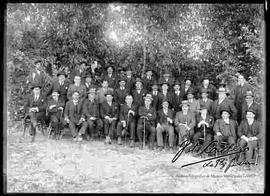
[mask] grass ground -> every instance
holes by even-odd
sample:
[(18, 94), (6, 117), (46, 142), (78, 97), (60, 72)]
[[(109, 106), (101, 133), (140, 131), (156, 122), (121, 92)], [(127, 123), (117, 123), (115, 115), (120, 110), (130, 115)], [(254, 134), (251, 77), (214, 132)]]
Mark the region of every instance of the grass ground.
[(264, 166), (262, 162), (259, 166), (254, 166), (251, 170), (238, 166), (230, 168), (225, 174), (223, 170), (218, 168), (202, 167), (203, 163), (182, 168), (181, 165), (196, 161), (203, 160), (199, 157), (194, 157), (189, 154), (183, 154), (174, 164), (171, 161), (175, 154), (167, 152), (144, 150), (137, 148), (131, 148), (114, 144), (110, 145), (106, 145), (101, 141), (84, 141), (80, 143), (73, 142), (70, 137), (65, 137), (60, 141), (48, 139), (39, 132), (36, 138), (36, 142), (31, 143), (29, 138), (22, 138), (22, 131), (19, 125), (8, 130), (7, 141), (7, 193), (27, 192), (50, 193), (107, 193), (111, 192), (116, 193), (130, 193), (134, 192), (139, 193), (204, 193), (263, 193), (264, 189)]

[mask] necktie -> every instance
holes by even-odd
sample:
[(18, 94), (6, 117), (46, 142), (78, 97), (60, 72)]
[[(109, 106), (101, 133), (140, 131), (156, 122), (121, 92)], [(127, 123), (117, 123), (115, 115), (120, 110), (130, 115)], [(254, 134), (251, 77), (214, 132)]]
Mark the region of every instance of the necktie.
[(38, 96), (35, 96), (35, 103), (38, 99)]

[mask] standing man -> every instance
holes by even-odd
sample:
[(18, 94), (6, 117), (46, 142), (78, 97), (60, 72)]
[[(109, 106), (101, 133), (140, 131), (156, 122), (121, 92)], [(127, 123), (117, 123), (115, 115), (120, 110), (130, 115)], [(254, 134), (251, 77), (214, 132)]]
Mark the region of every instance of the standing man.
[(189, 103), (187, 100), (183, 100), (181, 105), (182, 109), (182, 111), (177, 112), (175, 116), (175, 122), (174, 120), (175, 128), (175, 129), (178, 134), (179, 141), (179, 145), (180, 145), (185, 141), (190, 141), (193, 139), (194, 133), (194, 128), (196, 124), (195, 115), (189, 109)]
[(181, 86), (181, 90), (183, 97), (184, 101), (185, 100), (187, 99), (187, 95), (188, 91), (193, 90), (194, 89), (192, 85), (191, 80), (188, 76), (185, 81), (184, 85)]
[[(79, 92), (75, 91), (74, 91), (72, 95), (72, 99), (67, 102), (65, 107), (64, 116), (65, 117), (64, 120), (67, 124), (68, 123), (70, 131), (71, 131), (73, 138), (74, 141), (82, 141), (82, 135), (84, 135), (87, 127), (87, 124), (83, 123), (85, 120), (85, 118), (83, 112), (83, 101), (79, 99)], [(78, 130), (79, 128), (79, 132)]]
[(116, 127), (116, 123), (118, 119), (119, 113), (119, 108), (118, 104), (114, 101), (113, 100), (113, 91), (110, 90), (109, 89), (105, 95), (106, 97), (106, 101), (104, 101), (101, 105), (100, 111), (100, 115), (103, 121), (104, 129), (104, 133), (106, 137), (105, 142), (105, 144), (111, 144), (111, 138), (113, 138), (114, 132)]
[(148, 67), (147, 67), (145, 71), (146, 71), (146, 75), (144, 79), (143, 78), (145, 90), (146, 89), (148, 92), (151, 91), (151, 87), (153, 84), (155, 80), (154, 75), (153, 77), (153, 72), (152, 68)]
[(102, 82), (102, 87), (98, 89), (97, 94), (97, 99), (99, 103), (100, 104), (102, 104), (105, 100), (106, 102), (106, 96), (105, 96), (108, 90), (109, 90), (108, 87), (108, 82), (105, 78)]
[(261, 122), (262, 122), (261, 106), (257, 103), (254, 100), (254, 93), (253, 95), (252, 91), (247, 91), (245, 96), (245, 100), (242, 104), (242, 120), (246, 118), (246, 113), (249, 109), (253, 109), (251, 110), (255, 111), (255, 119)]
[(61, 71), (57, 73), (57, 75), (58, 79), (53, 82), (50, 86), (46, 94), (46, 96), (50, 95), (53, 91), (58, 91), (59, 95), (59, 99), (60, 99), (66, 103), (67, 99), (67, 92), (69, 87), (69, 83), (66, 79), (67, 76), (65, 72), (63, 71)]
[(34, 65), (34, 70), (30, 72), (29, 76), (28, 77), (26, 83), (28, 84), (29, 82), (30, 86), (37, 84), (41, 85), (41, 91), (43, 92), (46, 81), (46, 77), (42, 70), (41, 65), (42, 67), (42, 61), (38, 59), (39, 60), (35, 60)]
[(218, 148), (221, 148), (221, 141), (228, 142), (229, 146), (231, 145), (235, 145), (237, 140), (237, 130), (238, 124), (236, 120), (230, 119), (230, 111), (226, 109), (222, 109), (221, 112), (221, 118), (216, 120), (213, 129), (215, 133), (214, 138), (217, 142), (218, 140)]
[[(240, 124), (238, 131), (238, 135), (241, 140), (240, 141), (240, 147), (244, 148), (247, 145), (249, 149), (246, 153), (246, 160), (250, 162), (251, 162), (252, 158), (254, 154), (255, 149), (260, 146), (260, 143), (262, 139), (262, 136), (261, 123), (255, 119), (256, 113), (256, 111), (251, 108), (246, 112), (246, 119), (243, 119)], [(242, 161), (244, 160), (239, 160)]]
[(133, 102), (133, 99), (131, 95), (127, 94), (125, 100), (125, 104), (120, 107), (119, 121), (117, 125), (117, 129), (118, 143), (120, 145), (122, 144), (121, 137), (126, 135), (128, 133), (130, 137), (130, 147), (134, 147), (135, 143), (135, 130), (136, 122), (137, 110), (136, 106)]
[(243, 75), (239, 74), (238, 77), (238, 83), (236, 87), (232, 90), (232, 94), (231, 96), (234, 101), (235, 105), (236, 108), (238, 112), (237, 113), (237, 118), (236, 118), (239, 124), (241, 122), (242, 110), (242, 105), (245, 100), (245, 96), (247, 92), (252, 90), (251, 86), (247, 83)]
[(37, 84), (33, 84), (31, 88), (33, 90), (31, 94), (28, 96), (24, 106), (26, 114), (31, 116), (30, 117), (31, 123), (31, 127), (30, 134), (32, 138), (32, 142), (34, 142), (36, 134), (37, 122), (40, 121), (44, 122), (45, 118), (45, 115), (46, 105), (44, 97), (41, 94), (41, 85)]
[(153, 99), (152, 104), (152, 105), (156, 110), (157, 112), (158, 110), (158, 97), (159, 93), (158, 88), (158, 84), (155, 80), (154, 83), (152, 85), (152, 90), (150, 94), (151, 94)]
[(171, 72), (167, 69), (165, 69), (162, 77), (160, 78), (159, 83), (163, 82), (164, 80), (168, 85), (168, 91), (171, 91), (171, 89), (174, 83), (174, 78), (173, 80)]
[(227, 97), (226, 93), (227, 93), (225, 88), (221, 87), (220, 87), (217, 92), (218, 94), (218, 99), (214, 101), (213, 105), (213, 109), (212, 114), (215, 120), (220, 119), (221, 117), (221, 110), (224, 109), (228, 110), (229, 111), (231, 115), (231, 119), (237, 120), (237, 110), (234, 105), (232, 101)]
[(193, 114), (194, 112), (195, 117), (198, 113), (199, 115), (200, 108), (200, 104), (198, 100), (194, 98), (194, 92), (192, 89), (187, 92), (187, 96), (189, 104), (189, 109)]
[(135, 81), (135, 80), (132, 74), (132, 70), (130, 66), (128, 66), (126, 70), (126, 88), (129, 90), (129, 94), (131, 94), (134, 89)]
[(180, 84), (179, 80), (175, 80), (174, 87), (173, 86), (174, 90), (174, 91), (171, 96), (171, 101), (170, 101), (172, 105), (172, 109), (176, 114), (179, 111), (181, 111), (181, 107), (180, 106), (183, 99), (183, 95), (180, 90)]
[(91, 74), (86, 74), (85, 76), (85, 80), (84, 84), (86, 88), (86, 92), (89, 92), (91, 86), (93, 85), (92, 78)]
[(73, 97), (74, 92), (78, 92), (80, 96), (79, 98), (82, 102), (86, 97), (86, 88), (81, 82), (81, 76), (76, 74), (74, 78), (74, 83), (70, 85), (68, 89), (67, 96), (68, 100), (72, 100), (73, 99), (72, 95)]
[[(217, 96), (216, 91), (216, 87), (214, 85), (210, 84), (209, 78), (206, 75), (203, 79), (202, 86), (199, 87), (199, 92), (206, 91), (208, 95), (208, 98), (212, 100), (216, 100)], [(199, 95), (198, 97), (200, 97)]]
[(169, 104), (169, 102), (165, 99), (164, 98), (162, 105), (163, 107), (164, 108), (158, 111), (157, 120), (157, 128), (156, 126), (157, 134), (157, 144), (160, 150), (162, 150), (164, 147), (163, 141), (163, 137), (162, 133), (165, 131), (168, 133), (169, 137), (169, 143), (170, 151), (174, 150), (173, 149), (174, 136), (174, 132), (173, 123), (174, 115), (173, 111), (168, 108)]
[[(158, 97), (158, 110), (162, 109), (162, 102), (164, 99), (169, 100), (171, 100), (171, 96), (172, 96), (170, 92), (169, 91), (169, 85), (167, 81), (163, 80), (164, 81), (160, 81), (161, 88), (161, 92), (159, 92)], [(169, 103), (169, 108), (171, 104), (172, 103)]]
[(156, 133), (155, 125), (156, 115), (156, 110), (152, 107), (151, 106), (152, 97), (150, 94), (146, 94), (146, 95), (144, 98), (144, 105), (140, 106), (138, 110), (138, 114), (139, 118), (137, 126), (137, 135), (139, 139), (140, 144), (140, 148), (142, 148), (143, 140), (143, 134), (145, 134), (145, 140), (145, 142), (147, 137), (149, 134), (149, 140), (150, 144), (149, 147), (152, 151), (153, 150)]
[(100, 132), (101, 132), (103, 127), (103, 123), (101, 119), (100, 118), (100, 109), (98, 101), (96, 99), (96, 87), (93, 85), (92, 84), (89, 88), (88, 95), (88, 99), (85, 99), (83, 107), (83, 112), (86, 119), (85, 123), (88, 125), (89, 132), (87, 135), (87, 140), (89, 140), (91, 135), (92, 138), (96, 138)]
[(201, 98), (199, 100), (200, 108), (201, 108), (205, 107), (210, 115), (212, 116), (213, 106), (213, 100), (208, 98), (208, 93), (209, 91), (207, 89), (203, 88), (201, 90)]
[(117, 80), (115, 73), (114, 74), (115, 68), (111, 62), (106, 68), (107, 73), (103, 76), (103, 80), (107, 80), (108, 82), (108, 87), (113, 89), (116, 88), (116, 84)]
[(123, 77), (120, 77), (118, 81), (119, 83), (119, 88), (117, 88), (114, 92), (114, 97), (116, 102), (119, 106), (119, 107), (124, 104), (125, 104), (125, 98), (128, 93), (128, 89), (126, 89), (126, 81), (125, 77), (121, 76)]
[(135, 87), (137, 88), (132, 91), (132, 95), (134, 102), (134, 103), (138, 108), (144, 104), (144, 100), (143, 99), (145, 98), (142, 98), (146, 95), (147, 91), (143, 88), (143, 81), (139, 78), (137, 78), (135, 82)]

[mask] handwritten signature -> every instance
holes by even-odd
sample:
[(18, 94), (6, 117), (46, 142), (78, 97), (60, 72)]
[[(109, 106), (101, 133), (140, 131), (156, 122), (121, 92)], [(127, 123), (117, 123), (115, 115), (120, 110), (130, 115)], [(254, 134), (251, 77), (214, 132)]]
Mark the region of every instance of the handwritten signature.
[[(198, 164), (203, 162), (207, 162), (205, 163), (204, 163), (203, 167), (211, 167), (215, 168), (219, 167), (221, 169), (225, 168), (224, 173), (226, 173), (230, 167), (233, 167), (239, 165), (250, 165), (252, 164), (247, 161), (239, 162), (237, 162), (236, 157), (233, 157), (229, 162), (225, 157), (233, 155), (240, 153), (243, 153), (249, 150), (247, 146), (243, 148), (239, 146), (232, 145), (228, 145), (220, 149), (216, 147), (217, 140), (214, 140), (207, 145), (201, 150), (200, 154), (204, 153), (209, 154), (215, 153), (220, 153), (221, 155), (202, 160), (200, 161), (194, 162), (181, 166), (182, 168), (185, 167), (192, 165)], [(196, 148), (200, 147), (201, 145), (197, 143), (196, 144), (192, 144), (192, 143), (188, 141), (183, 141), (185, 142), (182, 142), (179, 149), (174, 157), (173, 156), (172, 163), (173, 163), (178, 160), (182, 153), (194, 152)], [(216, 160), (215, 162), (213, 161)]]

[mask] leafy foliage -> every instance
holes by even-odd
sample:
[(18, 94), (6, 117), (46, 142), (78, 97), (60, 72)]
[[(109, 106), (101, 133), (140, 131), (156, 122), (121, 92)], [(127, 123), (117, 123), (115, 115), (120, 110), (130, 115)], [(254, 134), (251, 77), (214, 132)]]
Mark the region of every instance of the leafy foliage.
[[(173, 71), (174, 76), (182, 80), (187, 76), (192, 77), (195, 84), (200, 82), (203, 75), (207, 74), (216, 85), (221, 79), (232, 86), (234, 82), (235, 73), (241, 71), (252, 84), (256, 90), (261, 90), (264, 72), (262, 68), (264, 64), (263, 42), (264, 38), (263, 4), (121, 4), (81, 4), (77, 3), (71, 4), (28, 4), (20, 3), (7, 5), (7, 34), (8, 56), (7, 63), (9, 71), (9, 93), (16, 93), (9, 97), (12, 118), (22, 103), (16, 100), (22, 100), (22, 90), (26, 88), (21, 82), (28, 74), (32, 67), (34, 58), (41, 58), (44, 63), (44, 69), (50, 81), (58, 68), (65, 67), (73, 68), (80, 60), (90, 61), (96, 57), (103, 68), (109, 62), (113, 62), (119, 67), (131, 66), (139, 75), (146, 65), (151, 65), (160, 74), (165, 67)], [(21, 89), (17, 91), (12, 88)]]

